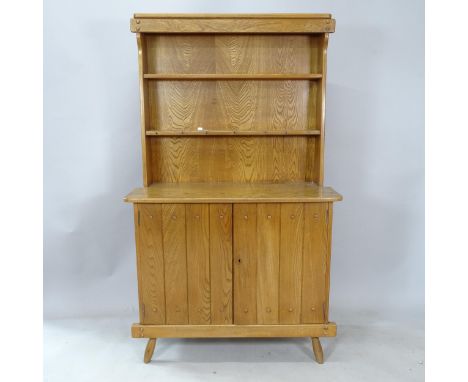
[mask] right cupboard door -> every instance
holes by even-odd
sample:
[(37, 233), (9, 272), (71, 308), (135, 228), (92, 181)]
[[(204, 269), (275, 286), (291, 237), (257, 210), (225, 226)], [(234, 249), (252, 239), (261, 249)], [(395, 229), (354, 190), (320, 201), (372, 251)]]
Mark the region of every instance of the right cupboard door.
[(331, 203), (274, 203), (250, 204), (234, 204), (233, 213), (233, 229), (234, 323), (239, 325), (252, 324), (295, 324), (322, 323), (328, 321), (328, 303), (331, 221)]

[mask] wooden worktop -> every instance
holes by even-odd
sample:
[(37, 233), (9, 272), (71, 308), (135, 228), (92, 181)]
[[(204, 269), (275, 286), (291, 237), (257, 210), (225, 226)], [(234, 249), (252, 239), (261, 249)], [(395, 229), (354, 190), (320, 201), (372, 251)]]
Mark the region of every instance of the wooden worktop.
[(318, 186), (314, 183), (310, 182), (297, 182), (293, 183), (156, 183), (148, 187), (138, 188), (125, 197), (124, 201), (135, 203), (236, 203), (289, 202), (333, 202), (342, 200), (342, 196), (329, 187)]

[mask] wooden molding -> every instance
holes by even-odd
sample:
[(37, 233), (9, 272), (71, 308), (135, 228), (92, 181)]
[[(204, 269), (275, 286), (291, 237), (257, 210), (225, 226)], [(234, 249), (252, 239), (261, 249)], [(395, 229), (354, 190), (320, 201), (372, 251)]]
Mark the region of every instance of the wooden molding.
[(335, 30), (335, 20), (328, 17), (318, 16), (302, 16), (288, 17), (284, 15), (273, 15), (269, 16), (265, 15), (251, 15), (226, 18), (218, 17), (214, 15), (207, 17), (203, 15), (187, 17), (183, 15), (179, 16), (175, 15), (168, 16), (154, 15), (145, 15), (137, 14), (138, 16), (130, 20), (130, 28), (132, 32), (139, 33), (252, 33), (276, 33), (280, 34), (295, 33), (333, 33)]
[(150, 325), (132, 324), (131, 333), (133, 338), (224, 338), (247, 337), (336, 337), (337, 327), (334, 321), (326, 324), (274, 325)]

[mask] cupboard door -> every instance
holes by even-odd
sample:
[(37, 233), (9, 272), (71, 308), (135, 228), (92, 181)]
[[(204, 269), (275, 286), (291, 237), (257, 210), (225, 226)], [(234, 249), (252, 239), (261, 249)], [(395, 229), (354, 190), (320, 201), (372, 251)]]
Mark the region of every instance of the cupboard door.
[(134, 208), (135, 212), (136, 242), (138, 279), (138, 286), (140, 306), (140, 322), (143, 324), (165, 324), (165, 297), (164, 274), (164, 261), (162, 241), (162, 224), (161, 205), (153, 204), (135, 204)]
[(211, 324), (232, 324), (233, 320), (233, 311), (232, 286), (233, 282), (232, 275), (232, 204), (210, 204), (210, 267), (211, 289)]
[(234, 324), (285, 324), (318, 323), (327, 321), (329, 269), (329, 238), (330, 232), (327, 216), (328, 203), (266, 203), (262, 204), (234, 204), (234, 220), (233, 224), (234, 240)]

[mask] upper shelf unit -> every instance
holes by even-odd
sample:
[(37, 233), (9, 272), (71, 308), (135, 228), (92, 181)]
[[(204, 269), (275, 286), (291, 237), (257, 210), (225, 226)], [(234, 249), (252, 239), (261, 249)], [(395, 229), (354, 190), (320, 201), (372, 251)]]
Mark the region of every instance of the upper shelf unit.
[(131, 23), (131, 28), (137, 35), (139, 54), (143, 172), (145, 185), (169, 182), (216, 182), (251, 183), (314, 182), (323, 185), (323, 154), (326, 66), (326, 55), (329, 33), (334, 32), (335, 22), (329, 14), (287, 15), (145, 15), (136, 14)]

